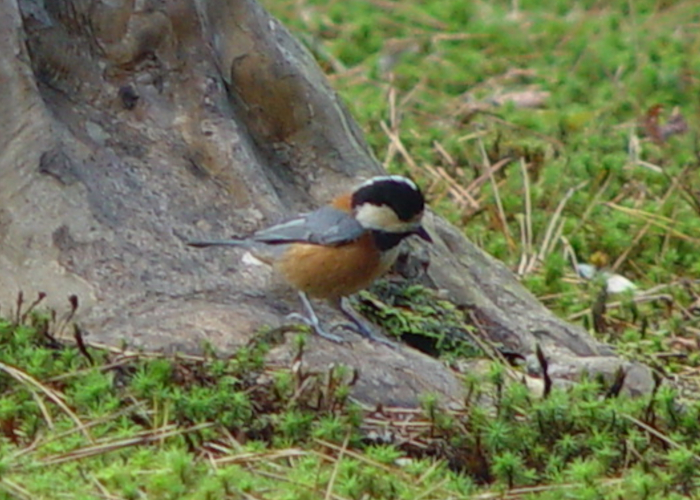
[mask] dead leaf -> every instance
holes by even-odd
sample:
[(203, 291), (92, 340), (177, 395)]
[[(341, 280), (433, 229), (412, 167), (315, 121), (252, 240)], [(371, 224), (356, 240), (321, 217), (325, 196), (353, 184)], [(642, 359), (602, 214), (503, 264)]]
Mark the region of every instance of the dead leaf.
[(511, 102), (516, 108), (537, 108), (544, 107), (551, 94), (550, 92), (537, 90), (525, 90), (523, 91), (519, 91), (509, 92), (492, 97), (489, 101), (498, 106), (502, 106)]
[(685, 133), (688, 129), (687, 123), (680, 111), (678, 107), (674, 107), (672, 112), (666, 123), (660, 125), (660, 116), (664, 106), (660, 104), (655, 104), (649, 108), (645, 116), (642, 121), (641, 126), (646, 134), (652, 141), (658, 145), (663, 145), (670, 136)]
[(685, 119), (680, 112), (679, 108), (675, 107), (671, 115), (665, 124), (660, 127), (661, 134), (664, 140), (673, 135), (686, 133), (688, 129), (688, 125)]

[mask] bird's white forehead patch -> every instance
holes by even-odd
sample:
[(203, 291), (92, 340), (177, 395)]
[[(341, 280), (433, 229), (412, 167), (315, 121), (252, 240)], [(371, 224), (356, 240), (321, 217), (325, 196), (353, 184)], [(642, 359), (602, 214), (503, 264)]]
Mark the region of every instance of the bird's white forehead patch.
[(377, 176), (369, 179), (358, 186), (358, 189), (372, 185), (376, 183), (381, 182), (391, 181), (405, 184), (417, 191), (418, 189), (417, 185), (412, 181), (405, 177), (397, 175), (390, 175), (386, 176)]

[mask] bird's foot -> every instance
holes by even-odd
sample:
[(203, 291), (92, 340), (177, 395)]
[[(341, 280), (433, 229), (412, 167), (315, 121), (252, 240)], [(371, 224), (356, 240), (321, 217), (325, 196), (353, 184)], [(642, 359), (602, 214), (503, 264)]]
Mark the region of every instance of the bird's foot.
[(316, 317), (310, 318), (298, 313), (293, 313), (286, 316), (286, 319), (290, 321), (299, 321), (312, 329), (319, 336), (327, 340), (338, 343), (343, 343), (347, 341), (339, 336), (327, 332), (320, 324)]
[(369, 340), (384, 344), (393, 348), (397, 347), (398, 344), (390, 340), (381, 333), (377, 331), (371, 323), (362, 317), (354, 310), (346, 299), (342, 298), (337, 304), (340, 310), (350, 321), (350, 323), (345, 323), (345, 326), (358, 333)]
[(339, 322), (332, 325), (331, 330), (342, 328), (352, 331), (359, 334), (368, 340), (380, 343), (394, 348), (398, 345), (387, 338), (383, 334), (379, 333), (369, 325), (363, 324), (359, 322), (349, 321), (351, 322)]

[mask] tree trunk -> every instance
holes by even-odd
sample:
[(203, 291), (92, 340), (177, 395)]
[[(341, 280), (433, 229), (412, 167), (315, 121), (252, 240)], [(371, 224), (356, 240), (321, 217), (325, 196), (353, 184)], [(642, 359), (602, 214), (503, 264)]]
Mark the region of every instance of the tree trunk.
[[(27, 296), (46, 291), (49, 306), (64, 311), (67, 296), (76, 295), (81, 302), (76, 319), (90, 342), (166, 351), (198, 351), (204, 342), (229, 351), (246, 343), (262, 325), (279, 325), (298, 305), (264, 268), (249, 263), (237, 250), (196, 251), (184, 246), (180, 237), (225, 236), (249, 233), (290, 214), (316, 207), (361, 178), (382, 172), (359, 130), (307, 51), (253, 0), (111, 0), (0, 0), (0, 73), (4, 91), (0, 96), (0, 301), (6, 315), (20, 290)], [(433, 286), (446, 289), (454, 302), (470, 310), (489, 338), (529, 356), (538, 342), (550, 359), (551, 373), (570, 378), (582, 369), (612, 373), (622, 364), (631, 370), (627, 380), (632, 391), (646, 390), (650, 383), (648, 369), (621, 361), (581, 330), (554, 317), (521, 287), (505, 267), (482, 253), (443, 220), (430, 216), (427, 225), (436, 239), (427, 278)], [(414, 405), (420, 392), (431, 391), (459, 401), (462, 389), (452, 373), (438, 362), (407, 347), (396, 349), (354, 338), (351, 344), (338, 345), (313, 337), (305, 361), (320, 368), (335, 360), (361, 369), (356, 395), (362, 400)], [(290, 359), (291, 341), (271, 353), (276, 360)]]

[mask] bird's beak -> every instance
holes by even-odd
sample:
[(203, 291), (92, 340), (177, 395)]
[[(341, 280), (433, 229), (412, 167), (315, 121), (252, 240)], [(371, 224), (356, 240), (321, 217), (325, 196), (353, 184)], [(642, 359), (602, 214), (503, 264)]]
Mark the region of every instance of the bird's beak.
[(433, 239), (425, 229), (423, 226), (419, 226), (413, 233), (429, 243), (433, 243)]

